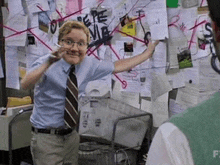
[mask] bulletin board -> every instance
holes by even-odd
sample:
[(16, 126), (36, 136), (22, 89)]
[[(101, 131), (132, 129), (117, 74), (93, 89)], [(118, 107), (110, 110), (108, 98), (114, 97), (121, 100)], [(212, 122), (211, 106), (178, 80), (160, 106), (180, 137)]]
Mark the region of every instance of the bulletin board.
[[(5, 67), (4, 62), (5, 59), (4, 56), (4, 47), (3, 32), (3, 28), (0, 28), (0, 39), (1, 37), (0, 42), (0, 60), (1, 58), (0, 65), (0, 67), (2, 77), (5, 71), (4, 70)], [(6, 106), (6, 100), (5, 93), (6, 95), (5, 88), (5, 79), (3, 76), (0, 80), (0, 107), (2, 107)], [(0, 12), (0, 23), (3, 24), (2, 13), (3, 12)], [(0, 6), (4, 6), (4, 1), (1, 1), (1, 2)], [(0, 10), (1, 11), (1, 8)]]
[(211, 96), (214, 92), (220, 88), (219, 84), (220, 78), (212, 69), (210, 63), (210, 58), (215, 51), (213, 45), (213, 35), (206, 0), (190, 0), (178, 1), (178, 5), (169, 8), (167, 0), (55, 0), (7, 0), (1, 8), (3, 19), (3, 28), (2, 29), (5, 40), (3, 61), (4, 81), (1, 85), (11, 89), (20, 90), (19, 80), (30, 67), (33, 62), (40, 57), (45, 55), (56, 49), (56, 44), (58, 40), (58, 31), (61, 25), (67, 20), (77, 20), (83, 22), (89, 28), (91, 36), (91, 42), (88, 50), (87, 55), (102, 60), (115, 61), (120, 59), (133, 57), (141, 53), (146, 49), (150, 39), (161, 41), (156, 48), (153, 57), (127, 72), (116, 74), (94, 82), (89, 83), (84, 94), (92, 94), (93, 89), (98, 89), (103, 96), (107, 95), (115, 99), (119, 100), (153, 114), (155, 127), (159, 126), (171, 116), (199, 103)]
[(6, 107), (8, 99), (7, 101), (8, 96), (9, 97), (16, 97), (21, 98), (27, 96), (31, 96), (33, 99), (33, 90), (26, 90), (11, 88), (7, 88), (6, 85), (6, 76), (5, 53), (5, 39), (3, 35), (4, 28), (3, 27), (3, 18), (2, 7), (8, 6), (6, 5), (8, 4), (3, 1), (5, 0), (2, 0), (0, 4), (1, 8), (0, 9), (0, 28), (1, 26), (0, 31), (0, 107)]

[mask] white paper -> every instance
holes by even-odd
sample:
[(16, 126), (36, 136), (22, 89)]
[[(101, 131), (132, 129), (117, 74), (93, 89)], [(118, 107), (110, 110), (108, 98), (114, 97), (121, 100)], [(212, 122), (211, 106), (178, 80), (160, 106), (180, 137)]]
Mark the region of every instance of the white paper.
[(149, 22), (151, 34), (152, 40), (162, 40), (169, 37), (168, 34), (168, 30), (167, 26), (168, 28), (167, 19), (167, 13), (166, 9), (160, 9), (156, 10), (150, 10), (150, 12), (147, 12), (148, 24)]
[[(157, 46), (152, 58), (149, 59), (139, 65), (135, 67), (129, 72), (125, 72), (121, 73), (122, 77), (127, 83), (127, 88), (123, 89), (123, 91), (136, 92), (141, 92), (143, 96), (147, 96), (150, 97), (151, 95), (151, 78), (152, 80), (151, 73), (151, 69), (153, 69), (159, 71), (159, 73), (165, 73), (166, 63), (166, 45), (164, 42), (160, 42)], [(123, 46), (123, 42), (119, 41), (115, 43), (117, 43), (117, 51), (119, 52), (123, 52)], [(137, 47), (139, 48), (134, 48), (133, 56), (138, 55), (141, 51), (141, 49), (146, 49), (145, 46), (143, 48)], [(125, 56), (126, 58), (130, 58), (129, 56)], [(119, 53), (120, 55), (123, 53)]]
[(168, 108), (168, 93), (165, 93), (165, 94), (159, 97), (154, 101), (152, 103), (152, 107), (153, 121), (153, 125), (154, 127), (158, 127), (162, 124), (169, 119)]
[(13, 16), (15, 16), (19, 14), (19, 15), (23, 15), (24, 16), (25, 15), (24, 10), (22, 6), (22, 1), (20, 0), (8, 0), (8, 6), (10, 13), (10, 14), (13, 20)]
[(87, 8), (93, 7), (97, 5), (97, 1), (95, 0), (85, 0), (83, 4), (85, 5), (83, 6), (89, 7)]
[(6, 62), (5, 60), (6, 64), (6, 86), (7, 88), (20, 89), (19, 78), (18, 62), (17, 53), (17, 47), (8, 47), (7, 45), (5, 53)]
[(197, 86), (200, 82), (199, 77), (199, 67), (195, 67), (197, 66), (190, 68), (186, 68), (183, 70), (180, 71), (183, 72), (184, 76), (182, 79), (184, 79), (185, 82), (192, 84), (197, 84)]
[(167, 53), (166, 48), (167, 50), (166, 43), (164, 42), (160, 42), (156, 47), (156, 48), (151, 60), (150, 60), (152, 64), (151, 66), (154, 68), (167, 67)]
[[(212, 67), (211, 66), (210, 61), (211, 56), (200, 60), (199, 69), (199, 79), (200, 85), (199, 87), (200, 91), (216, 91), (220, 89), (220, 77), (218, 73), (214, 71)], [(218, 65), (218, 63), (215, 64)]]
[(149, 113), (152, 113), (152, 105), (151, 101), (145, 100), (146, 99), (141, 99), (141, 110), (145, 111)]
[(36, 0), (38, 1), (34, 0), (26, 0), (26, 2), (29, 12), (34, 13), (41, 12), (43, 11), (41, 10), (46, 11), (50, 10), (49, 5), (47, 0), (46, 1), (44, 0)]
[(123, 92), (119, 89), (121, 89), (121, 83), (118, 81), (116, 81), (114, 86), (112, 94), (112, 98), (123, 102), (128, 104), (134, 107), (139, 108), (140, 108), (139, 99), (139, 93), (129, 92)]
[(199, 89), (198, 85), (186, 83), (186, 86), (182, 88), (179, 88), (177, 94), (176, 99), (176, 103), (177, 103), (184, 106), (189, 107), (194, 106), (198, 104), (199, 93)]
[(28, 28), (39, 28), (39, 19), (38, 21), (39, 18), (37, 13), (28, 13)]
[(140, 8), (141, 6), (143, 10), (144, 9), (146, 9), (144, 8), (151, 9), (162, 9), (166, 8), (166, 1), (164, 0), (152, 0), (154, 1), (150, 0), (139, 0), (137, 1), (131, 1), (131, 2), (133, 6), (136, 2), (136, 5), (135, 6)]
[[(167, 20), (166, 1), (164, 0), (156, 0), (152, 1), (148, 0), (141, 0), (137, 1), (132, 1), (132, 7), (134, 4), (134, 6), (129, 14), (130, 15), (137, 17), (145, 15), (145, 16), (141, 18), (141, 21), (145, 28), (146, 28), (145, 24), (147, 23), (149, 26), (151, 34), (152, 39), (155, 40), (161, 40), (167, 38), (168, 38), (168, 29)], [(147, 32), (146, 29), (145, 29), (145, 33)], [(139, 14), (140, 10), (142, 12)], [(145, 36), (141, 37), (142, 38)]]
[[(165, 68), (163, 67), (161, 68), (155, 68), (149, 69), (145, 69), (146, 72), (145, 73), (146, 79), (145, 77), (144, 81), (141, 82), (141, 91), (140, 93), (142, 97), (151, 97), (151, 92), (152, 84), (153, 74), (157, 73), (158, 74), (165, 74)], [(142, 79), (144, 78), (144, 74), (143, 77), (140, 78)]]
[[(3, 14), (4, 18), (3, 22), (5, 26), (7, 26), (4, 31), (5, 40), (5, 44), (9, 46), (25, 46), (26, 43), (27, 31), (25, 31), (27, 28), (27, 17), (24, 12), (21, 2), (22, 1), (13, 0), (9, 0), (8, 5), (8, 10), (3, 9), (4, 13)], [(23, 32), (21, 33), (19, 35), (19, 32)], [(11, 35), (15, 34), (16, 35), (12, 36)], [(12, 37), (9, 37), (10, 35)], [(9, 14), (8, 12), (9, 10)]]
[(141, 90), (140, 78), (140, 74), (136, 71), (134, 70), (132, 70), (128, 72), (126, 71), (121, 73), (122, 76), (121, 76), (124, 81), (126, 81), (127, 85), (126, 88), (121, 89), (121, 91), (134, 92), (135, 92), (139, 93)]
[(118, 1), (114, 0), (115, 2), (113, 3), (112, 1), (112, 6), (114, 10), (114, 14), (113, 14), (116, 18), (119, 24), (119, 18), (123, 17), (126, 13), (128, 13), (130, 9), (131, 9), (133, 5), (133, 4), (131, 3), (135, 1), (125, 0), (120, 0)]
[(62, 17), (66, 16), (66, 9), (65, 11), (66, 5), (66, 1), (61, 0), (57, 0), (56, 3), (56, 9), (58, 10)]
[[(28, 17), (26, 16), (20, 15), (18, 14), (12, 18), (10, 14), (9, 16), (9, 20), (10, 20), (7, 24), (7, 26), (16, 31), (8, 30), (4, 32), (6, 32), (5, 37), (5, 41), (7, 46), (25, 46), (26, 44), (27, 35), (27, 31), (25, 31), (27, 28), (27, 23)], [(17, 32), (21, 32), (23, 33), (18, 34)], [(24, 32), (22, 32), (23, 30)], [(14, 36), (11, 36), (12, 35)]]
[(166, 74), (153, 74), (153, 76), (151, 88), (151, 97), (152, 101), (154, 101), (160, 96), (166, 93), (167, 93), (172, 90), (172, 86), (171, 88), (167, 75), (166, 77)]
[[(149, 59), (139, 65), (138, 67), (145, 68), (145, 69), (150, 68), (156, 68), (167, 67), (167, 58), (166, 43), (164, 42), (158, 42), (160, 43), (156, 46), (155, 51), (152, 57), (152, 58)], [(134, 48), (134, 50), (133, 54), (136, 55), (143, 53), (144, 50), (148, 48), (145, 45), (141, 46), (138, 44), (137, 43), (137, 47)]]
[(27, 63), (26, 62), (26, 47), (17, 47), (17, 53), (19, 62)]
[(173, 89), (183, 87), (185, 86), (185, 79), (184, 75), (185, 76), (184, 72), (180, 71), (178, 71), (176, 72), (171, 73), (170, 71), (167, 75), (171, 86)]
[[(122, 81), (125, 81), (126, 85), (126, 87), (121, 89), (121, 91), (128, 92), (134, 92), (139, 93), (141, 91), (140, 76), (140, 71), (138, 70), (138, 66), (133, 68), (129, 71), (127, 71), (117, 74), (120, 79), (122, 79)], [(116, 41), (115, 50), (117, 54), (116, 56), (114, 53), (110, 53), (114, 56), (112, 57), (113, 61), (115, 61), (121, 59), (132, 58), (130, 57), (134, 56), (134, 52), (124, 52), (124, 42), (133, 42), (133, 39), (128, 37), (123, 37), (123, 40), (119, 41)], [(114, 46), (113, 47), (114, 49)]]
[(210, 98), (213, 94), (217, 92), (218, 91), (206, 91), (204, 92), (200, 92), (199, 99), (199, 103), (200, 103), (209, 99), (210, 99)]
[(152, 75), (153, 69), (143, 69), (142, 71), (141, 69), (140, 76), (141, 85), (141, 89), (140, 93), (142, 97), (151, 97), (151, 89), (152, 79)]

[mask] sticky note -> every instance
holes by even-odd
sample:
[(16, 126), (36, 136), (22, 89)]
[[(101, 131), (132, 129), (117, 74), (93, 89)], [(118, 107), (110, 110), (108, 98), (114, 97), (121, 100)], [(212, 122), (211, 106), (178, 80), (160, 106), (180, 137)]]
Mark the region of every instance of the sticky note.
[[(133, 21), (126, 24), (126, 25), (122, 27), (122, 32), (123, 32), (132, 36), (135, 36), (136, 34), (136, 23)], [(122, 35), (125, 36), (127, 35)]]
[(167, 0), (167, 6), (171, 8), (177, 8), (179, 6), (178, 1), (179, 0)]

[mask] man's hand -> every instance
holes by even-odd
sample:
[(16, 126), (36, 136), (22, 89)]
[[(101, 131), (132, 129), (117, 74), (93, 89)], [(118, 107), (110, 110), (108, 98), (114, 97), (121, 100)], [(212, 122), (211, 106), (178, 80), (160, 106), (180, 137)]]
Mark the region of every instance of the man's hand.
[(148, 44), (148, 48), (144, 51), (146, 52), (146, 51), (150, 53), (150, 56), (151, 58), (155, 50), (155, 48), (159, 43), (160, 41), (159, 40), (153, 41), (150, 40)]
[(62, 47), (59, 48), (59, 49), (51, 53), (50, 57), (49, 58), (48, 63), (51, 64), (61, 59), (64, 54), (66, 53), (66, 49)]

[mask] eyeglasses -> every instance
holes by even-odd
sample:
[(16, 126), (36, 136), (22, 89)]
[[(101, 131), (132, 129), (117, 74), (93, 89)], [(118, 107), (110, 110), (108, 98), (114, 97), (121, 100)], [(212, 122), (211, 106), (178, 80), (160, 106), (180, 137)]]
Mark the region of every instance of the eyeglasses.
[(79, 49), (85, 49), (88, 44), (84, 42), (76, 42), (70, 39), (62, 39), (61, 41), (64, 45), (65, 47), (72, 48), (74, 45), (75, 43)]

